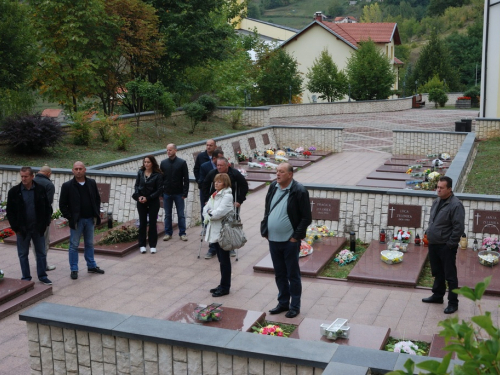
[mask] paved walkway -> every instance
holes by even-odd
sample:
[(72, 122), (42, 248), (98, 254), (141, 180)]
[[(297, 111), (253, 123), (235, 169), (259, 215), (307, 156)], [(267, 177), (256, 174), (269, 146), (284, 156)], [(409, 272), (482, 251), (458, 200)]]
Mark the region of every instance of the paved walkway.
[[(239, 262), (233, 261), (231, 295), (216, 299), (212, 298), (208, 290), (218, 285), (220, 277), (217, 259), (206, 260), (202, 258), (208, 247), (203, 243), (201, 260), (197, 258), (200, 242), (199, 227), (188, 229), (189, 242), (183, 242), (176, 236), (168, 242), (160, 242), (156, 255), (134, 253), (119, 259), (107, 256), (96, 256), (98, 265), (106, 271), (105, 275), (86, 274), (84, 259), (80, 254), (80, 273), (78, 281), (71, 281), (67, 252), (50, 250), (49, 263), (58, 267), (48, 274), (53, 283), (53, 295), (44, 301), (49, 302), (162, 319), (187, 302), (205, 303), (220, 302), (227, 306), (265, 312), (276, 305), (277, 291), (272, 275), (253, 272), (252, 266), (268, 253), (267, 242), (260, 237), (259, 224), (263, 214), (266, 189), (250, 194), (242, 207), (242, 218), (249, 241), (239, 253)], [(391, 327), (395, 335), (413, 338), (419, 335), (430, 335), (439, 331), (437, 323), (446, 317), (442, 312), (445, 306), (423, 304), (420, 299), (431, 294), (427, 290), (360, 284), (338, 281), (304, 278), (301, 314), (293, 320), (298, 322), (305, 317), (332, 320), (339, 317), (347, 318), (354, 323)], [(372, 153), (352, 152), (332, 156), (297, 173), (296, 178), (300, 181), (353, 185), (366, 174), (359, 169), (366, 166), (369, 171), (381, 164), (387, 155), (378, 151), (376, 158)], [(23, 375), (30, 373), (26, 323), (19, 321), (17, 313), (0, 321), (0, 374)], [(0, 243), (0, 265), (8, 277), (20, 278), (20, 268), (15, 247)], [(476, 306), (462, 298), (458, 315), (462, 319), (466, 319), (477, 313)], [(491, 311), (494, 321), (498, 324), (498, 298), (487, 297), (482, 301), (483, 309)], [(463, 114), (452, 111), (409, 111), (417, 118), (429, 112), (449, 114), (448, 127), (451, 117), (460, 118)], [(380, 123), (385, 115), (357, 116), (367, 122)], [(337, 124), (352, 116), (335, 117)], [(393, 117), (412, 118), (405, 112)], [(34, 260), (31, 256), (32, 274), (36, 274)]]

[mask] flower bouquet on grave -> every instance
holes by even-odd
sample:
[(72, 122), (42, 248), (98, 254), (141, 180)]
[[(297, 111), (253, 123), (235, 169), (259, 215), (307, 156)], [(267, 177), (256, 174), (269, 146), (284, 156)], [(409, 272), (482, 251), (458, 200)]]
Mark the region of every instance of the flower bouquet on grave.
[(482, 242), (482, 247), (484, 250), (495, 251), (499, 251), (500, 249), (500, 243), (498, 239), (496, 238), (490, 237), (486, 237)]
[(222, 319), (222, 315), (221, 315), (223, 310), (219, 307), (223, 304), (218, 304), (214, 303), (204, 307), (200, 306), (196, 307), (194, 311), (195, 317), (198, 320), (205, 322), (214, 321), (218, 321)]
[(323, 226), (309, 226), (307, 229), (306, 234), (305, 241), (310, 245), (316, 241), (318, 241), (322, 239), (322, 237), (326, 237), (331, 236), (332, 238), (335, 234), (335, 232), (330, 230), (326, 225), (321, 225)]
[(422, 184), (422, 187), (423, 189), (431, 191), (436, 189), (437, 188), (437, 184), (441, 175), (439, 172), (430, 172), (427, 176), (427, 182), (424, 187), (424, 184)]
[(247, 176), (248, 178), (248, 174), (246, 170), (244, 169), (237, 169), (241, 174), (242, 176), (246, 178)]
[(269, 324), (263, 327), (261, 326), (259, 327), (253, 326), (252, 329), (256, 334), (266, 335), (282, 337), (287, 337), (285, 333), (281, 327), (277, 325)]
[(312, 146), (310, 146), (308, 150), (312, 153), (314, 153), (316, 151), (316, 147)]
[(338, 263), (340, 265), (338, 266), (343, 266), (352, 262), (356, 260), (358, 258), (349, 250), (345, 249), (341, 251), (340, 251), (334, 259), (334, 261)]
[(304, 257), (313, 253), (313, 251), (314, 251), (312, 246), (304, 240), (301, 240), (301, 244), (300, 248), (299, 257)]
[(271, 149), (269, 149), (265, 151), (266, 155), (274, 155), (274, 151)]
[(277, 155), (275, 156), (286, 156), (286, 152), (282, 150), (277, 150), (275, 154)]
[(1, 221), (6, 219), (6, 215), (7, 203), (6, 201), (0, 201), (0, 221)]
[(304, 148), (303, 147), (299, 147), (295, 149), (295, 152), (299, 154), (302, 154), (304, 152)]
[(312, 155), (311, 151), (305, 150), (307, 151), (305, 151), (302, 153), (305, 158), (307, 158)]
[(237, 151), (237, 156), (236, 154), (238, 161), (238, 162), (242, 162), (247, 160), (248, 158), (247, 156), (240, 151)]
[(15, 233), (12, 229), (8, 228), (7, 229), (1, 230), (0, 233), (0, 242), (3, 242), (4, 239), (11, 236), (15, 235)]
[(419, 348), (417, 344), (416, 344), (411, 341), (400, 341), (394, 344), (389, 344), (386, 346), (386, 350), (391, 352), (400, 353), (404, 353), (414, 355), (420, 355), (420, 356), (424, 355), (425, 351), (425, 350)]
[(410, 241), (411, 235), (411, 231), (407, 231), (400, 229), (394, 233), (394, 241), (400, 241), (403, 243), (409, 243)]
[(2, 281), (4, 277), (4, 272), (1, 268), (0, 270), (0, 281)]
[(422, 168), (422, 164), (415, 164), (411, 165), (408, 165), (408, 168), (414, 170), (414, 169), (418, 169)]
[(451, 158), (450, 154), (448, 153), (441, 153), (439, 156), (440, 159), (443, 160), (450, 160)]

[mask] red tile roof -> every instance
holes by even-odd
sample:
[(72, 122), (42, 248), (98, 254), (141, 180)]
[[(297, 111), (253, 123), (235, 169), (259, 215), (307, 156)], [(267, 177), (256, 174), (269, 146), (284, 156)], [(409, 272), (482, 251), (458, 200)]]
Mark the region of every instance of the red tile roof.
[(404, 62), (403, 62), (396, 57), (394, 57), (394, 65), (404, 65)]
[(56, 118), (61, 114), (62, 110), (60, 109), (44, 109), (41, 115), (43, 117), (51, 117)]

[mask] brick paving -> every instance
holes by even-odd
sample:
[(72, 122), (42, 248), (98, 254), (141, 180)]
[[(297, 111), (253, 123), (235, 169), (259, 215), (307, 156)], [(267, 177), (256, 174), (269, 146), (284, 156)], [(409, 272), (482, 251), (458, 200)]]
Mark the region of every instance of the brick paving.
[[(53, 295), (43, 301), (162, 319), (187, 302), (205, 303), (219, 302), (226, 306), (265, 312), (276, 305), (277, 291), (272, 275), (253, 272), (252, 266), (268, 253), (267, 243), (259, 235), (259, 224), (263, 214), (266, 188), (249, 195), (242, 207), (242, 218), (249, 241), (239, 252), (239, 261), (232, 260), (232, 285), (230, 295), (214, 299), (207, 291), (216, 286), (220, 278), (217, 258), (209, 260), (202, 259), (208, 247), (203, 243), (201, 260), (197, 258), (200, 241), (200, 227), (187, 229), (189, 241), (183, 243), (176, 234), (169, 242), (159, 241), (157, 254), (141, 254), (137, 251), (121, 259), (108, 256), (96, 256), (97, 264), (107, 272), (103, 275), (87, 274), (81, 253), (79, 280), (71, 281), (67, 252), (53, 250), (49, 252), (49, 263), (57, 266), (56, 270), (49, 272), (49, 277), (53, 282)], [(443, 313), (444, 305), (423, 304), (420, 299), (431, 294), (428, 290), (372, 285), (320, 279), (303, 278), (303, 292), (301, 313), (295, 322), (305, 317), (332, 321), (338, 317), (348, 318), (353, 323), (390, 327), (394, 335), (410, 338), (417, 335), (430, 335), (439, 332), (437, 323), (446, 317)], [(366, 145), (353, 143), (351, 151), (334, 155), (299, 172), (295, 176), (298, 181), (353, 185), (385, 160), (387, 145), (377, 143), (368, 137), (380, 137), (380, 141), (388, 141), (391, 129), (428, 129), (451, 130), (455, 120), (470, 114), (470, 111), (446, 111), (413, 110), (396, 113), (331, 116), (287, 120), (287, 124), (318, 126), (344, 126), (352, 132), (353, 141), (367, 141)], [(30, 373), (26, 324), (20, 321), (16, 313), (0, 321), (0, 374), (23, 375)], [(0, 266), (8, 277), (20, 278), (20, 269), (15, 246), (0, 244)], [(492, 312), (494, 322), (498, 324), (499, 298), (486, 297), (482, 302), (483, 309)], [(476, 306), (462, 297), (458, 316), (465, 320), (478, 312)], [(32, 274), (36, 275), (34, 259), (31, 255)]]

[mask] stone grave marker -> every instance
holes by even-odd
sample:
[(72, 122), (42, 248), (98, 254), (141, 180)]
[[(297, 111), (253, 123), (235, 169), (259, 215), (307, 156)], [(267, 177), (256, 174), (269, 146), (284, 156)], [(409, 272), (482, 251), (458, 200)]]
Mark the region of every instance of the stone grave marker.
[(255, 139), (254, 137), (250, 137), (248, 140), (249, 144), (251, 150), (255, 150), (257, 148)]
[(421, 218), (422, 210), (421, 206), (413, 205), (405, 205), (389, 204), (388, 209), (388, 226), (417, 228), (421, 227)]
[(496, 234), (500, 234), (500, 211), (476, 210), (474, 210), (473, 231), (475, 233), (483, 233), (483, 228), (485, 233)]
[(264, 145), (268, 145), (270, 144), (269, 135), (267, 134), (262, 134), (262, 137)]
[(322, 198), (310, 198), (311, 209), (312, 215), (313, 220), (325, 220), (338, 221), (340, 214), (340, 199)]
[(100, 195), (101, 202), (105, 203), (109, 203), (110, 196), (110, 192), (111, 186), (109, 183), (97, 183), (97, 187)]

